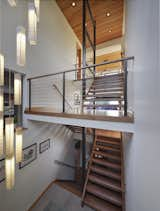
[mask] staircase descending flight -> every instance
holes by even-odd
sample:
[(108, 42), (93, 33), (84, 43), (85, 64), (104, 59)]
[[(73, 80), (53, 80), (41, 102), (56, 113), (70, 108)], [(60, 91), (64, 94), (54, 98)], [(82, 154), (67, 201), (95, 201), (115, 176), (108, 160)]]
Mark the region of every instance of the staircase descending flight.
[(82, 205), (85, 204), (98, 211), (125, 211), (124, 185), (124, 179), (123, 172), (124, 174), (123, 163), (123, 155), (122, 142), (121, 138), (114, 138), (101, 135), (96, 135), (88, 168), (85, 185), (84, 186), (82, 198)]
[(121, 73), (111, 73), (104, 76), (96, 77), (89, 90), (85, 97), (83, 104), (84, 105), (82, 106), (88, 110), (96, 109), (94, 110), (121, 110), (124, 104), (124, 74), (123, 72)]

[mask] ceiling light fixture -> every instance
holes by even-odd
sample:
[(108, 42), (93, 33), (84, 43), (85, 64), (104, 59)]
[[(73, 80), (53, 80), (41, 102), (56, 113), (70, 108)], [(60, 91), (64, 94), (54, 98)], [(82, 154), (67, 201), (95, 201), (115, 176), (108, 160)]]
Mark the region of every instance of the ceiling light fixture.
[(107, 12), (106, 15), (108, 17), (111, 15), (110, 12)]
[(75, 7), (76, 5), (76, 3), (74, 2), (72, 2), (72, 7)]
[(112, 29), (109, 29), (108, 32), (111, 33), (112, 31)]

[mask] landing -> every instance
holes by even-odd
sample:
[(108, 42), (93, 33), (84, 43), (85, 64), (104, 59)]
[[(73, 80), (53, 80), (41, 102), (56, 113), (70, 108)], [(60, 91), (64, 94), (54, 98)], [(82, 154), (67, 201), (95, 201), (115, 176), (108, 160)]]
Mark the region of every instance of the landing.
[(53, 184), (47, 191), (37, 202), (34, 207), (31, 208), (30, 211), (69, 211), (92, 211), (94, 210), (86, 206), (82, 208), (81, 205), (81, 199), (77, 196), (64, 189), (57, 185), (53, 183)]
[(93, 112), (89, 111), (84, 113), (75, 112), (69, 113), (64, 113), (56, 112), (50, 109), (46, 108), (32, 108), (31, 110), (25, 109), (26, 119), (34, 121), (38, 121), (52, 123), (66, 125), (70, 125), (82, 127), (99, 129), (117, 131), (133, 133), (134, 131), (134, 119), (133, 115), (129, 115), (124, 117), (122, 113), (118, 111), (99, 111)]
[(129, 114), (127, 115), (129, 116), (124, 116), (122, 112), (118, 111), (112, 111), (114, 110), (106, 111), (98, 111), (100, 110), (95, 111), (91, 110), (92, 111), (86, 111), (82, 113), (74, 111), (70, 112), (61, 113), (51, 110), (53, 109), (45, 108), (33, 108), (30, 110), (26, 109), (25, 112), (25, 114), (31, 114), (38, 115), (51, 116), (69, 118), (83, 119), (94, 120), (106, 121), (121, 122), (125, 122), (132, 123), (134, 122), (134, 118), (133, 115)]

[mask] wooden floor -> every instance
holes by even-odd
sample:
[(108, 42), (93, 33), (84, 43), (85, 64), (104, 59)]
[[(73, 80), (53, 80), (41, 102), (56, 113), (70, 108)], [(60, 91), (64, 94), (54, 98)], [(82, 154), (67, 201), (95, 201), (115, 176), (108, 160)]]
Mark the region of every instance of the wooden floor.
[(25, 111), (25, 114), (39, 115), (48, 116), (59, 117), (68, 118), (83, 119), (94, 120), (103, 121), (120, 122), (125, 122), (132, 123), (134, 122), (134, 118), (133, 115), (129, 114), (127, 115), (129, 116), (124, 116), (122, 112), (118, 111), (88, 111), (83, 113), (77, 112), (67, 113), (63, 113), (55, 111), (52, 110), (54, 109), (47, 108), (43, 108), (37, 107), (29, 110), (28, 107)]
[(56, 180), (55, 183), (56, 184), (65, 189), (81, 198), (82, 194), (82, 187), (74, 181), (66, 180)]

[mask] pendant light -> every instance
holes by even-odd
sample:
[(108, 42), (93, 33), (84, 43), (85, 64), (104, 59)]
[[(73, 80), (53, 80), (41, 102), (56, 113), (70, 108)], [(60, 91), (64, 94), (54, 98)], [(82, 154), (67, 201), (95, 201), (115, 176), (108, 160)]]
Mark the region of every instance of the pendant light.
[(28, 7), (28, 36), (30, 45), (36, 45), (37, 43), (37, 17), (36, 10), (35, 6), (33, 2), (29, 2)]
[(4, 134), (3, 130), (4, 124), (3, 117), (3, 113), (1, 113), (0, 116), (0, 155), (1, 157), (4, 153)]
[(21, 76), (20, 74), (16, 73), (14, 75), (14, 104), (17, 105), (21, 105), (22, 91)]
[(15, 159), (14, 154), (15, 156), (14, 149), (14, 117), (11, 117), (12, 102), (11, 101), (11, 73), (9, 70), (9, 106), (10, 110), (9, 117), (8, 116), (5, 120), (5, 139), (6, 145), (5, 143), (6, 148), (5, 151), (6, 155), (5, 164), (6, 184), (6, 188), (9, 189), (10, 189), (14, 186), (15, 174)]
[(0, 91), (0, 156), (2, 156), (4, 152), (4, 137), (3, 122), (3, 110), (4, 102), (3, 93), (3, 89), (1, 86)]
[(4, 106), (4, 102), (3, 89), (4, 88), (0, 87), (0, 113), (3, 113)]
[(17, 127), (16, 130), (16, 163), (18, 163), (22, 161), (22, 152), (23, 138), (23, 128), (21, 127)]
[(9, 117), (5, 119), (5, 132), (6, 148), (6, 157), (10, 157), (9, 158), (13, 156), (14, 154), (14, 119), (13, 117)]
[(8, 0), (8, 3), (11, 5), (9, 6), (16, 7), (17, 3), (16, 5), (16, 0)]
[(26, 61), (26, 41), (25, 28), (21, 26), (20, 26), (18, 27), (17, 28), (17, 65), (22, 66), (24, 66)]
[(36, 10), (37, 18), (37, 22), (39, 22), (40, 18), (40, 0), (34, 0), (34, 2)]
[(6, 188), (9, 190), (13, 188), (15, 183), (15, 159), (13, 155), (11, 158), (6, 158), (5, 161), (5, 170), (6, 184)]
[(0, 55), (0, 86), (3, 86), (4, 84), (4, 57), (1, 53)]

